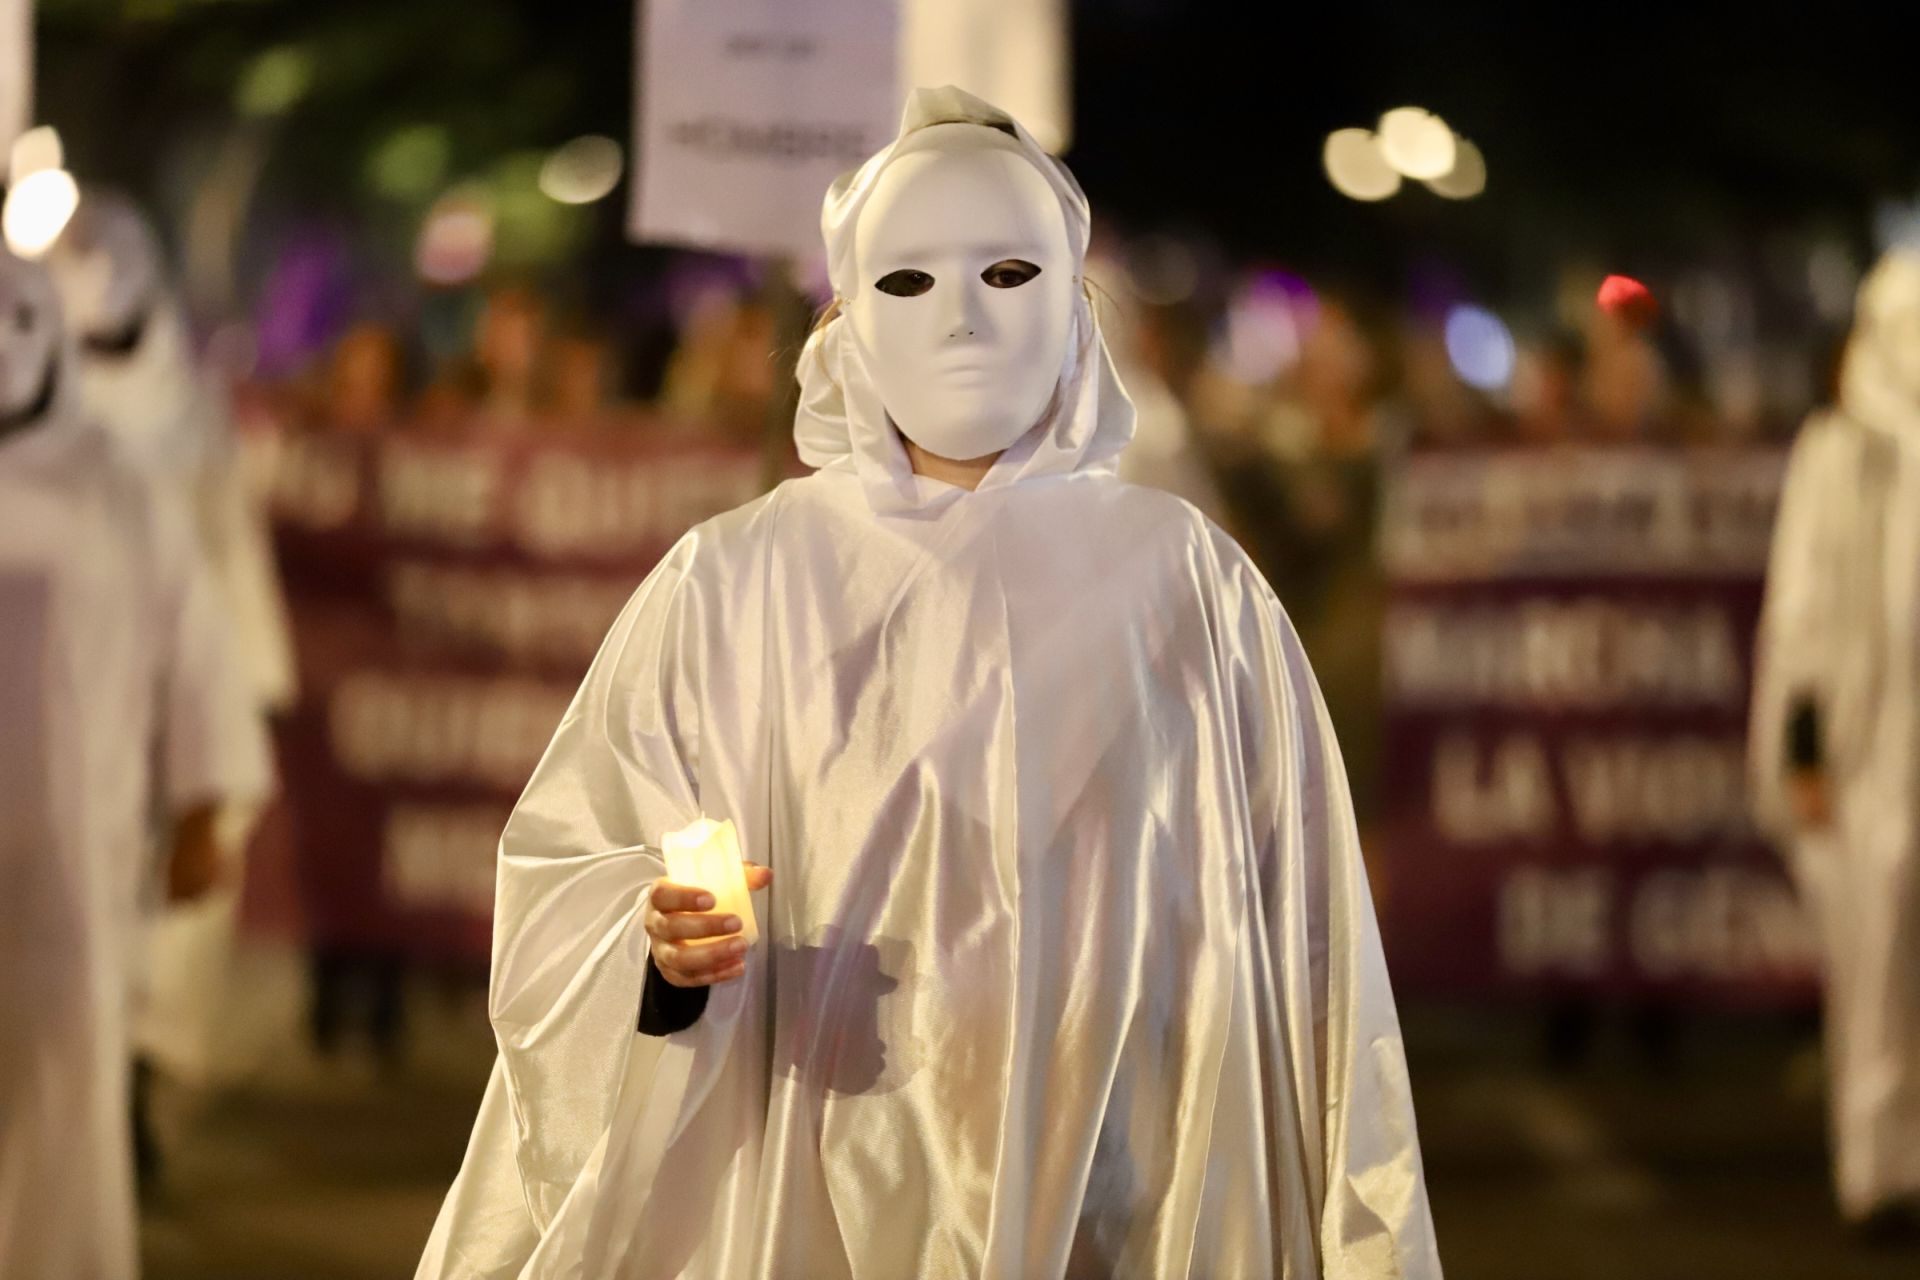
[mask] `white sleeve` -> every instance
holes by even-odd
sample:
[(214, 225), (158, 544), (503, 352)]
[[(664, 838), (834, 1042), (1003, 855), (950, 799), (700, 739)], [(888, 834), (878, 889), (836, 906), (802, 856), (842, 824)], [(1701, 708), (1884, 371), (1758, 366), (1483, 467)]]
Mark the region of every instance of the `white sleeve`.
[(563, 1200), (609, 1123), (634, 1040), (649, 946), (639, 919), (652, 884), (665, 870), (656, 846), (662, 834), (700, 817), (697, 789), (700, 712), (694, 688), (699, 628), (689, 619), (683, 587), (697, 534), (690, 534), (648, 575), (614, 625), (505, 828), (498, 863), (490, 1005), (528, 1204), (542, 1229)]
[(1763, 828), (1781, 837), (1791, 828), (1785, 802), (1787, 725), (1799, 701), (1811, 700), (1823, 716), (1830, 736), (1835, 702), (1831, 687), (1851, 614), (1841, 598), (1847, 580), (1844, 519), (1849, 502), (1858, 500), (1859, 433), (1840, 420), (1819, 417), (1809, 422), (1794, 443), (1782, 484), (1769, 558), (1764, 601), (1756, 640), (1749, 736), (1750, 779), (1756, 816)]
[(271, 768), (264, 727), (232, 650), (218, 587), (182, 508), (150, 494), (149, 547), (156, 603), (161, 793), (174, 814), (203, 804), (262, 799), (269, 790)]
[(1292, 1097), (1297, 1129), (1275, 1116), (1270, 1161), (1302, 1182), (1302, 1211), (1313, 1218), (1320, 1274), (1328, 1280), (1439, 1280), (1441, 1271), (1426, 1188), (1404, 1047), (1343, 762), (1320, 692), (1297, 635), (1275, 596), (1249, 564), (1237, 569), (1228, 617), (1234, 617), (1237, 716), (1258, 867), (1256, 892), (1273, 1000), (1262, 1020), (1270, 1028), (1263, 1052), (1275, 1097)]

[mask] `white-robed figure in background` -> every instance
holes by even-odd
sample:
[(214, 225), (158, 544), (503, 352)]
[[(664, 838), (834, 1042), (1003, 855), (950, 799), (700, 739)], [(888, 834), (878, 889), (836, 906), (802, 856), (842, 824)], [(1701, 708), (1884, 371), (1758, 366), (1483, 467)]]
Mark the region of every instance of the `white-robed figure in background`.
[(127, 454), (186, 506), (220, 587), (232, 634), (232, 653), (252, 703), (269, 712), (291, 705), (295, 682), (290, 631), (263, 510), (246, 485), (231, 419), (222, 389), (197, 365), (181, 305), (169, 285), (164, 254), (152, 224), (127, 197), (115, 191), (87, 186), (73, 216), (47, 255), (46, 263), (60, 294), (67, 327), (78, 348), (78, 395), (84, 410), (119, 436)]
[(129, 986), (140, 928), (138, 897), (148, 878), (149, 824), (157, 809), (170, 818), (168, 893), (181, 900), (204, 894), (217, 878), (220, 854), (213, 818), (221, 802), (264, 785), (265, 749), (256, 725), (233, 705), (223, 616), (190, 532), (123, 456), (114, 437), (80, 412), (55, 292), (44, 270), (0, 251), (0, 1276), (55, 1280), (122, 1280), (138, 1271), (127, 1101)]
[[(690, 531), (643, 584), (617, 622), (508, 824), (500, 851), (490, 1008), (501, 1054), (470, 1147), (417, 1274), (441, 1278), (1249, 1276), (1431, 1279), (1439, 1274), (1401, 1042), (1338, 753), (1306, 661), (1276, 599), (1241, 550), (1176, 496), (1119, 482), (1112, 471), (1133, 424), (1081, 283), (1089, 210), (1072, 177), (1006, 115), (958, 90), (915, 92), (899, 139), (830, 190), (822, 217), (838, 304), (803, 353), (796, 443), (814, 473)], [(757, 895), (758, 943), (686, 941), (734, 931), (693, 888), (666, 883), (657, 844), (701, 815), (738, 824)]]
[[(91, 185), (45, 260), (61, 298), (68, 333), (77, 349), (76, 390), (81, 409), (115, 435), (125, 456), (151, 481), (159, 500), (178, 506), (214, 576), (231, 661), (230, 676), (242, 686), (247, 714), (261, 718), (291, 702), (294, 681), (291, 637), (263, 510), (247, 486), (223, 393), (196, 365), (184, 315), (168, 284), (164, 255), (152, 225), (127, 197)], [(136, 1047), (142, 1058), (183, 1081), (206, 1084), (214, 1073), (218, 1024), (230, 961), (242, 877), (235, 872), (201, 902), (154, 912), (153, 929), (140, 966)], [(265, 795), (234, 798), (222, 811), (223, 846), (238, 851)]]
[(1758, 652), (1751, 748), (1759, 816), (1786, 848), (1826, 962), (1826, 1025), (1837, 1192), (1843, 1215), (1867, 1226), (1906, 1215), (1920, 1225), (1920, 248), (1886, 254), (1863, 282), (1834, 410), (1810, 418), (1792, 449), (1776, 524)]

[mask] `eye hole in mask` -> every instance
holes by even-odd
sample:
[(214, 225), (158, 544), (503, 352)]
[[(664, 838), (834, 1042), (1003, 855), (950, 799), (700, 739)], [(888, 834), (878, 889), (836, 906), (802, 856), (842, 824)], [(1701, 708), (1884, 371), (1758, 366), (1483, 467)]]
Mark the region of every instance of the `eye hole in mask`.
[[(981, 273), (981, 279), (992, 288), (1011, 289), (1028, 283), (1041, 274), (1042, 268), (1035, 264), (1019, 259), (1007, 259), (990, 266)], [(924, 295), (934, 286), (936, 280), (928, 273), (912, 269), (893, 271), (875, 283), (875, 289), (893, 296), (910, 297)]]
[(1016, 288), (1029, 282), (1041, 274), (1042, 268), (1035, 264), (1019, 259), (1008, 259), (993, 265), (982, 272), (981, 279), (991, 287), (1001, 289)]
[(918, 270), (902, 269), (890, 273), (876, 282), (875, 288), (884, 293), (900, 297), (911, 297), (923, 295), (933, 287), (935, 280), (930, 274)]

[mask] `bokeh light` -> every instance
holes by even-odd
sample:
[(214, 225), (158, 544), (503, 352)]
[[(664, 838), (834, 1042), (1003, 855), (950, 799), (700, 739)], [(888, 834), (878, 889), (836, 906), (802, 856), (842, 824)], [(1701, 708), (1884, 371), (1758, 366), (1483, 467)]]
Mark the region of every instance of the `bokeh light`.
[(450, 164), (452, 151), (450, 133), (443, 125), (415, 124), (393, 130), (369, 155), (366, 168), (366, 180), (371, 188), (387, 198), (405, 202), (423, 201), (444, 185)]
[(72, 175), (62, 169), (43, 169), (29, 174), (10, 187), (0, 219), (7, 247), (18, 256), (31, 259), (43, 255), (57, 239), (77, 208), (79, 197), (78, 187)]
[(415, 268), (421, 279), (439, 285), (458, 285), (476, 278), (491, 259), (494, 240), (494, 217), (484, 197), (474, 190), (464, 189), (443, 196), (425, 218), (415, 249)]
[(1477, 306), (1462, 304), (1452, 308), (1445, 317), (1444, 336), (1448, 359), (1463, 382), (1483, 391), (1499, 391), (1512, 381), (1515, 363), (1515, 343), (1505, 323), (1493, 312)]
[(584, 204), (599, 200), (612, 192), (618, 184), (623, 170), (623, 154), (621, 146), (611, 138), (600, 135), (588, 135), (574, 139), (554, 151), (543, 163), (538, 180), (540, 190), (553, 200), (566, 204)]
[(1378, 147), (1388, 164), (1405, 177), (1429, 181), (1447, 175), (1454, 167), (1457, 147), (1453, 131), (1440, 117), (1422, 108), (1402, 107), (1387, 112), (1381, 117), (1378, 128)]
[(1424, 184), (1434, 193), (1448, 199), (1460, 200), (1469, 199), (1481, 195), (1486, 186), (1487, 172), (1483, 154), (1473, 142), (1463, 138), (1456, 138), (1454, 163), (1448, 172), (1437, 178), (1423, 180)]
[(1373, 133), (1363, 128), (1346, 128), (1335, 131), (1328, 136), (1323, 151), (1323, 162), (1328, 178), (1341, 193), (1353, 199), (1368, 202), (1383, 200), (1398, 192), (1402, 177), (1387, 160)]
[(1227, 309), (1218, 350), (1224, 373), (1244, 386), (1262, 386), (1298, 362), (1302, 344), (1317, 315), (1317, 301), (1304, 281), (1285, 272), (1267, 271), (1253, 278), (1237, 295)]
[(1650, 324), (1657, 311), (1657, 305), (1649, 288), (1639, 281), (1627, 276), (1614, 274), (1606, 276), (1597, 290), (1596, 301), (1602, 311), (1636, 328)]
[(1129, 245), (1125, 256), (1127, 281), (1134, 295), (1150, 305), (1167, 306), (1184, 302), (1192, 296), (1199, 281), (1199, 265), (1192, 249), (1177, 238), (1167, 235), (1148, 235), (1137, 239)]
[(241, 76), (235, 92), (235, 107), (243, 115), (254, 118), (266, 118), (284, 114), (306, 96), (311, 87), (314, 73), (314, 58), (308, 51), (296, 46), (284, 45), (266, 50), (252, 61)]

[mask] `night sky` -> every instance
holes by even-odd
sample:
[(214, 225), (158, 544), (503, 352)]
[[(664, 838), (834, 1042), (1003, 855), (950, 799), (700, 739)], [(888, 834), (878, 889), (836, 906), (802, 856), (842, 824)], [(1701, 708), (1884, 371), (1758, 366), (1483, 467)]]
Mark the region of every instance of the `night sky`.
[[(1237, 256), (1270, 260), (1376, 291), (1394, 291), (1423, 259), (1443, 259), (1490, 294), (1533, 288), (1555, 261), (1577, 252), (1625, 270), (1763, 251), (1769, 238), (1839, 235), (1866, 250), (1874, 204), (1920, 190), (1920, 66), (1892, 6), (1857, 5), (1225, 3), (1220, 0), (1076, 0), (1076, 141), (1069, 158), (1101, 212), (1130, 228), (1185, 227), (1223, 241)], [(457, 168), (587, 131), (629, 134), (632, 11), (624, 2), (557, 5), (548, 0), (292, 0), (135, 6), (167, 17), (135, 22), (103, 0), (43, 0), (42, 101), (92, 171), (156, 196), (169, 161), (192, 154), (227, 114), (238, 67), (273, 44), (298, 41), (320, 52), (323, 76), (278, 137), (264, 184), (270, 201), (354, 212), (358, 174), (371, 141), (408, 120), (443, 120), (458, 139)], [(1331, 128), (1372, 124), (1384, 108), (1411, 104), (1432, 108), (1483, 148), (1491, 176), (1485, 197), (1453, 205), (1414, 187), (1380, 205), (1362, 206), (1337, 195), (1320, 172), (1320, 145)], [(605, 246), (617, 251), (619, 212), (608, 201)]]
[[(1348, 3), (1324, 8), (1163, 0), (1090, 0), (1077, 6), (1079, 140), (1071, 159), (1094, 196), (1130, 220), (1186, 222), (1211, 229), (1245, 250), (1375, 279), (1394, 270), (1410, 252), (1441, 247), (1492, 273), (1510, 269), (1515, 241), (1623, 257), (1710, 253), (1727, 240), (1818, 228), (1862, 237), (1875, 202), (1920, 190), (1920, 79), (1911, 38), (1899, 38), (1892, 7), (1833, 5), (1578, 5)], [(1483, 148), (1491, 176), (1486, 196), (1457, 206), (1414, 190), (1372, 207), (1338, 196), (1319, 173), (1319, 147), (1329, 129), (1374, 123), (1382, 109), (1408, 104), (1432, 108)]]

